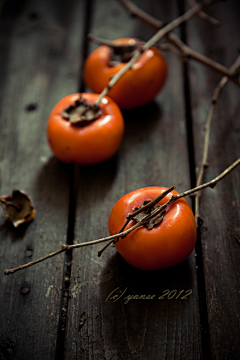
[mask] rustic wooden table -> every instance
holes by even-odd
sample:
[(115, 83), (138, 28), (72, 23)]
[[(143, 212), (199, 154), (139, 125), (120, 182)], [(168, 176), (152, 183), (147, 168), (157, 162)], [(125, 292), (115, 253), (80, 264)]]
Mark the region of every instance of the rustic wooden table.
[[(240, 200), (239, 195), (240, 171), (236, 169), (213, 189), (206, 189), (201, 197), (200, 211), (205, 223), (199, 228), (196, 249), (185, 262), (172, 268), (154, 272), (142, 272), (128, 266), (112, 246), (100, 258), (96, 257), (101, 245), (78, 249), (71, 253), (60, 255), (9, 276), (3, 276), (4, 269), (26, 263), (58, 249), (64, 243), (82, 242), (106, 236), (108, 232), (108, 218), (111, 208), (120, 197), (133, 190), (150, 185), (176, 186), (179, 193), (194, 186), (196, 179), (195, 170), (200, 163), (203, 149), (204, 125), (214, 89), (222, 75), (194, 61), (185, 66), (170, 52), (165, 53), (169, 68), (169, 79), (164, 89), (151, 104), (139, 109), (123, 112), (126, 126), (124, 139), (117, 155), (105, 163), (93, 166), (77, 167), (61, 163), (52, 156), (45, 135), (49, 112), (58, 100), (68, 94), (84, 90), (82, 79), (82, 66), (88, 52), (96, 47), (85, 40), (88, 32), (105, 39), (132, 36), (146, 40), (156, 31), (139, 20), (130, 17), (116, 0), (83, 1), (20, 0), (16, 1), (1, 1), (0, 104), (0, 194), (10, 194), (13, 189), (22, 189), (32, 197), (37, 211), (35, 220), (28, 226), (15, 229), (0, 216), (0, 283), (0, 359), (32, 360), (63, 359), (154, 359), (240, 359), (239, 302), (240, 298), (239, 275)], [(222, 23), (218, 28), (196, 16), (174, 32), (195, 49), (229, 68), (239, 53), (240, 15), (239, 2), (233, 0), (215, 4), (207, 10)], [(209, 153), (209, 166), (204, 177), (205, 181), (211, 180), (239, 157), (240, 127), (239, 87), (230, 80), (219, 98), (212, 125)], [(167, 24), (189, 6), (183, 0), (155, 1), (134, 0), (135, 4)], [(158, 295), (152, 300), (133, 300), (125, 304), (123, 298), (114, 302), (108, 297), (116, 288), (129, 294), (145, 294)], [(187, 299), (158, 299), (168, 290), (192, 290)]]

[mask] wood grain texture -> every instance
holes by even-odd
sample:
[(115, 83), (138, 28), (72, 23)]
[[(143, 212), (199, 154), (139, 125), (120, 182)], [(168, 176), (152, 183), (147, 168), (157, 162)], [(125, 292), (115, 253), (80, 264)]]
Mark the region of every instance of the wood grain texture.
[(55, 359), (62, 293), (64, 259), (62, 255), (8, 277), (3, 277), (3, 270), (34, 260), (58, 249), (66, 240), (68, 212), (69, 182), (69, 166), (62, 164), (52, 157), (45, 134), (48, 115), (55, 103), (63, 96), (77, 90), (80, 64), (80, 52), (82, 25), (79, 19), (83, 18), (82, 2), (74, 1), (70, 3), (66, 1), (53, 2), (47, 1), (17, 1), (3, 4), (1, 16), (1, 42), (0, 75), (1, 79), (0, 170), (0, 194), (11, 194), (12, 189), (23, 189), (32, 197), (37, 210), (36, 219), (28, 226), (15, 229), (9, 224), (5, 223), (2, 210), (0, 216), (0, 284), (0, 302), (1, 306), (0, 319), (0, 359)]
[[(125, 123), (125, 135), (118, 153), (110, 160), (102, 164), (78, 168), (60, 163), (52, 156), (47, 143), (45, 132), (49, 112), (60, 98), (79, 89), (81, 85), (81, 67), (87, 47), (83, 47), (87, 28), (98, 37), (109, 39), (131, 35), (146, 40), (153, 34), (154, 30), (129, 16), (117, 1), (20, 0), (12, 2), (0, 1), (0, 81), (0, 194), (10, 194), (13, 188), (23, 189), (32, 197), (37, 210), (36, 218), (30, 225), (15, 229), (0, 216), (0, 271), (38, 258), (60, 248), (61, 243), (72, 240), (75, 225), (75, 243), (105, 237), (108, 233), (108, 217), (115, 202), (126, 193), (138, 188), (157, 185), (170, 187), (174, 184), (179, 192), (190, 189), (191, 168), (186, 129), (186, 121), (192, 109), (194, 136), (195, 158), (198, 165), (201, 158), (204, 134), (203, 129), (214, 88), (222, 76), (200, 64), (189, 63), (190, 91), (187, 95), (183, 67), (172, 53), (165, 54), (169, 67), (169, 77), (166, 86), (153, 102), (142, 108), (123, 112)], [(127, 264), (112, 246), (98, 259), (97, 252), (103, 245), (74, 249), (68, 269), (70, 279), (69, 293), (62, 288), (65, 280), (64, 254), (8, 277), (2, 275), (0, 282), (0, 360), (37, 359), (131, 360), (160, 359), (205, 359), (207, 351), (213, 360), (240, 359), (239, 302), (239, 207), (239, 168), (235, 170), (212, 190), (206, 189), (201, 198), (201, 214), (204, 220), (200, 236), (206, 294), (201, 282), (197, 283), (196, 265), (194, 253), (183, 263), (172, 268), (154, 272), (138, 271)], [(209, 12), (222, 23), (217, 28), (197, 18), (190, 20), (186, 27), (189, 44), (195, 49), (227, 66), (231, 66), (238, 54), (240, 5), (234, 0), (213, 5)], [(213, 121), (209, 157), (209, 166), (204, 179), (209, 181), (239, 157), (239, 88), (230, 81), (221, 94)], [(134, 0), (135, 4), (168, 23), (178, 15), (178, 0), (154, 1)], [(67, 301), (65, 331), (61, 331), (63, 291)], [(193, 290), (186, 298), (170, 299), (167, 290), (173, 294), (180, 291)], [(152, 300), (128, 300), (131, 295), (150, 295)], [(202, 303), (206, 302), (207, 313), (203, 314)], [(90, 52), (97, 46), (90, 44)], [(205, 338), (209, 343), (209, 347), (204, 345)], [(75, 196), (77, 206), (75, 215)], [(206, 321), (201, 323), (203, 315)]]
[[(152, 273), (138, 271), (129, 266), (117, 253), (114, 247), (110, 247), (101, 258), (97, 258), (97, 251), (102, 247), (101, 245), (74, 251), (73, 256), (69, 306), (65, 350), (65, 359), (181, 359), (201, 359), (200, 327), (199, 323), (195, 263), (194, 253), (182, 264), (173, 268)], [(184, 114), (182, 69), (177, 59), (166, 53), (170, 71), (167, 86), (154, 102), (142, 108), (124, 112), (126, 128), (123, 142), (117, 155), (106, 163), (80, 169), (76, 225), (76, 243), (99, 238), (108, 234), (108, 217), (115, 202), (126, 193), (138, 188), (155, 185), (169, 186), (176, 185), (179, 191), (188, 189), (190, 185), (186, 132)], [(109, 39), (127, 36), (140, 37), (147, 40), (154, 31), (138, 21), (130, 18), (116, 2), (110, 1), (95, 2), (91, 32), (100, 37)], [(177, 14), (174, 1), (161, 3), (138, 1), (139, 6), (166, 21), (173, 19)], [(164, 300), (158, 299), (166, 289), (193, 290), (192, 296), (185, 300), (178, 299)], [(153, 300), (133, 300), (125, 305), (123, 297), (135, 294), (157, 295)], [(116, 302), (107, 297), (115, 290), (114, 294), (126, 293)], [(83, 313), (87, 320), (82, 324)]]
[[(205, 278), (207, 307), (210, 336), (210, 346), (212, 359), (238, 359), (240, 355), (240, 332), (239, 313), (240, 305), (239, 278), (240, 271), (239, 254), (240, 249), (238, 240), (240, 229), (239, 217), (240, 201), (239, 195), (240, 171), (238, 167), (226, 178), (219, 183), (213, 190), (208, 189), (204, 192), (200, 201), (200, 212), (204, 220), (201, 230), (202, 246)], [(239, 22), (240, 9), (239, 2), (231, 1), (217, 3), (210, 11), (222, 24), (217, 28), (199, 20), (188, 24), (188, 38), (190, 46), (228, 67), (235, 61), (239, 51), (239, 33), (240, 29)], [(209, 181), (239, 157), (240, 132), (239, 105), (239, 93), (240, 89), (229, 81), (222, 92), (217, 104), (211, 128), (211, 133), (208, 162), (210, 167), (206, 169), (204, 180)], [(203, 143), (203, 129), (214, 88), (222, 76), (193, 62), (191, 62), (191, 71), (192, 105), (193, 114), (196, 158), (199, 165)]]

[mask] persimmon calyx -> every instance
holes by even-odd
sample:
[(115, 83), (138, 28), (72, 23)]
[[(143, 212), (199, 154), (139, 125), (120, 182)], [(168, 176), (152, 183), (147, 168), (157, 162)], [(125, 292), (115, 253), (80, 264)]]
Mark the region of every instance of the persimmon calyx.
[(140, 49), (145, 42), (143, 41), (138, 40), (134, 39), (131, 39), (129, 43), (124, 44), (115, 42), (115, 41), (98, 38), (91, 34), (88, 34), (88, 38), (93, 42), (99, 45), (104, 45), (109, 47), (111, 52), (109, 64), (111, 66), (115, 66), (120, 63), (127, 63), (132, 57), (135, 50)]
[(78, 126), (85, 126), (97, 119), (102, 115), (102, 112), (99, 106), (95, 104), (90, 104), (84, 99), (80, 96), (79, 99), (76, 100), (74, 105), (71, 105), (63, 110), (62, 115), (63, 118), (68, 120), (71, 124)]
[(142, 43), (138, 42), (134, 41), (136, 42), (133, 45), (129, 44), (124, 45), (120, 45), (116, 47), (114, 46), (112, 47), (110, 46), (111, 53), (110, 58), (109, 65), (111, 66), (115, 66), (121, 63), (126, 63), (131, 60), (132, 57), (134, 52)]
[[(163, 207), (157, 204), (152, 207), (150, 207), (135, 215), (133, 218), (136, 222), (140, 222), (143, 224), (142, 225), (146, 226), (148, 230), (150, 230), (155, 226), (161, 223), (162, 220), (165, 213), (165, 207), (161, 208)], [(140, 209), (152, 201), (151, 199), (147, 199), (140, 205), (139, 209), (138, 207), (134, 207), (133, 210), (134, 212)]]

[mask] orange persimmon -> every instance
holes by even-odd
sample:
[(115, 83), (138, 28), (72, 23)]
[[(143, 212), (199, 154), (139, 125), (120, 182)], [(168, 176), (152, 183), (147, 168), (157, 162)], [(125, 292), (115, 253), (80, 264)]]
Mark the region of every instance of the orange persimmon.
[[(112, 98), (122, 109), (132, 109), (146, 104), (153, 100), (154, 98), (162, 88), (166, 80), (168, 72), (168, 69), (166, 61), (162, 54), (157, 48), (152, 47), (145, 51), (135, 63), (117, 82), (108, 93), (108, 96)], [(102, 45), (91, 53), (87, 58), (84, 67), (84, 79), (85, 83), (93, 92), (100, 93), (108, 84), (111, 78), (127, 64), (120, 60), (117, 64), (111, 64), (111, 51), (110, 46)], [(139, 41), (132, 38), (121, 38), (113, 41), (115, 44), (122, 45), (131, 45)]]
[(54, 155), (60, 160), (67, 163), (74, 163), (82, 165), (93, 164), (105, 161), (114, 155), (118, 149), (122, 139), (124, 130), (124, 121), (120, 110), (117, 104), (108, 97), (104, 97), (99, 104), (101, 115), (94, 120), (83, 126), (80, 124), (75, 124), (65, 118), (63, 114), (68, 109), (74, 108), (80, 97), (89, 104), (93, 104), (98, 97), (98, 94), (82, 93), (75, 93), (64, 97), (57, 103), (51, 112), (48, 120), (47, 129), (47, 136), (50, 147)]
[[(156, 270), (173, 266), (180, 263), (188, 257), (194, 248), (196, 240), (196, 228), (195, 219), (192, 211), (186, 200), (181, 197), (166, 208), (166, 212), (161, 223), (155, 226), (150, 230), (146, 227), (142, 225), (134, 230), (124, 238), (119, 238), (119, 241), (115, 243), (115, 247), (125, 260), (134, 267), (143, 270)], [(109, 229), (110, 235), (117, 234), (125, 222), (128, 214), (133, 212), (133, 207), (138, 207), (147, 199), (153, 199), (166, 190), (164, 187), (147, 187), (132, 192), (124, 196), (116, 203), (111, 212), (109, 219)], [(160, 206), (170, 199), (172, 194), (179, 194), (175, 191), (174, 190), (159, 202)], [(134, 225), (135, 220), (131, 220), (125, 230)]]

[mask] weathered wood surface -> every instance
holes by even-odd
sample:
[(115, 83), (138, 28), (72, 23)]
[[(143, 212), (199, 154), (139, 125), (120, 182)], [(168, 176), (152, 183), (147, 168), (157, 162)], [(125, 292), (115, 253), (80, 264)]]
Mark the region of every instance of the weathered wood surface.
[[(200, 65), (191, 62), (188, 75), (175, 55), (166, 52), (169, 69), (169, 79), (164, 89), (154, 102), (140, 109), (123, 112), (126, 125), (124, 139), (117, 155), (106, 163), (78, 168), (62, 164), (53, 158), (48, 147), (45, 132), (48, 113), (61, 97), (84, 88), (81, 79), (81, 67), (87, 49), (84, 45), (86, 32), (90, 32), (99, 37), (110, 39), (127, 36), (134, 36), (146, 40), (154, 33), (153, 29), (130, 17), (117, 1), (61, 1), (17, 1), (15, 7), (6, 1), (2, 3), (0, 23), (1, 29), (0, 78), (1, 82), (0, 105), (0, 194), (10, 194), (13, 188), (21, 188), (31, 195), (37, 208), (36, 220), (26, 228), (15, 230), (0, 217), (0, 245), (1, 271), (32, 260), (58, 249), (62, 243), (81, 242), (99, 238), (108, 234), (108, 217), (114, 203), (126, 193), (138, 188), (153, 185), (176, 186), (178, 191), (189, 189), (194, 179), (194, 158), (190, 153), (187, 127), (192, 116), (196, 165), (200, 162), (203, 140), (203, 128), (214, 87), (221, 76)], [(204, 221), (198, 241), (198, 270), (194, 252), (185, 262), (173, 268), (151, 273), (138, 271), (126, 264), (113, 247), (108, 248), (99, 259), (96, 254), (102, 245), (75, 250), (66, 257), (62, 255), (8, 277), (1, 276), (0, 312), (0, 359), (107, 359), (204, 359), (210, 356), (214, 359), (236, 359), (240, 358), (239, 303), (239, 227), (239, 170), (236, 170), (213, 189), (206, 190), (201, 199), (201, 211)], [(236, 1), (219, 3), (210, 10), (223, 24), (218, 29), (196, 17), (186, 25), (187, 39), (192, 47), (229, 67), (236, 58), (239, 45), (239, 6)], [(239, 95), (237, 86), (229, 82), (222, 94), (213, 120), (209, 161), (210, 165), (205, 177), (206, 181), (213, 178), (239, 156)], [(135, 0), (135, 4), (167, 23), (176, 17), (182, 9), (182, 1), (151, 1)], [(187, 299), (157, 299), (168, 290), (193, 290)], [(152, 300), (132, 300), (125, 304), (123, 297), (134, 294), (158, 295)], [(108, 297), (114, 290), (116, 295), (125, 291), (124, 296), (115, 302)], [(91, 44), (89, 52), (96, 46)]]
[(1, 85), (0, 162), (1, 171), (0, 188), (1, 194), (11, 194), (12, 189), (22, 189), (32, 197), (37, 211), (36, 218), (30, 226), (16, 229), (5, 223), (1, 209), (0, 228), (1, 285), (0, 300), (1, 307), (0, 316), (0, 359), (54, 359), (61, 317), (61, 309), (64, 262), (64, 254), (49, 261), (7, 277), (3, 275), (3, 270), (25, 263), (43, 256), (59, 248), (61, 243), (65, 243), (68, 223), (69, 173), (70, 167), (60, 163), (51, 155), (45, 135), (47, 118), (50, 110), (61, 97), (77, 90), (79, 73), (83, 24), (78, 20), (85, 17), (82, 12), (83, 4), (76, 1), (69, 3), (63, 1), (59, 7), (57, 3), (46, 1), (16, 1), (3, 4), (1, 16)]
[[(145, 273), (133, 269), (124, 262), (113, 247), (106, 250), (101, 258), (97, 258), (97, 251), (103, 246), (99, 245), (74, 252), (73, 257), (66, 341), (66, 359), (80, 358), (85, 359), (130, 359), (185, 358), (199, 359), (201, 353), (200, 330), (198, 311), (197, 292), (194, 254), (183, 264), (172, 269), (151, 273)], [(75, 241), (83, 241), (102, 237), (108, 233), (108, 217), (115, 202), (126, 193), (138, 188), (154, 185), (170, 186), (174, 183), (180, 191), (190, 187), (186, 133), (184, 117), (184, 106), (182, 68), (178, 60), (171, 55), (167, 54), (170, 72), (167, 86), (157, 98), (155, 102), (141, 109), (124, 112), (126, 128), (124, 140), (117, 156), (105, 164), (80, 169)], [(130, 18), (117, 2), (110, 1), (96, 2), (90, 32), (100, 37), (109, 39), (131, 35), (146, 40), (152, 35), (154, 30)], [(194, 293), (185, 300), (178, 299), (166, 300), (133, 301), (124, 304), (123, 296), (119, 301), (107, 300), (109, 294), (116, 289), (123, 292), (127, 288), (125, 295), (142, 294), (162, 295), (166, 289), (174, 290), (191, 289)], [(138, 1), (139, 6), (143, 6), (145, 10), (161, 17), (165, 14), (167, 22), (177, 16), (177, 9), (173, 1), (163, 5)], [(83, 327), (79, 326), (82, 313), (87, 317)]]
[[(222, 181), (213, 189), (208, 189), (202, 194), (200, 211), (204, 221), (201, 230), (201, 235), (204, 275), (206, 290), (206, 300), (210, 338), (209, 349), (213, 359), (238, 359), (240, 355), (240, 297), (239, 286), (240, 264), (239, 260), (240, 208), (240, 199), (239, 195), (240, 175), (239, 168)], [(187, 30), (189, 43), (191, 47), (229, 68), (233, 63), (239, 54), (239, 41), (240, 25), (239, 21), (240, 9), (239, 2), (233, 1), (216, 3), (211, 9), (211, 13), (220, 21), (221, 26), (215, 27), (198, 19), (188, 24)], [(212, 179), (238, 158), (240, 153), (240, 124), (239, 89), (230, 80), (223, 89), (218, 101), (212, 122), (208, 162), (209, 166), (206, 170), (205, 181)], [(213, 71), (195, 63), (191, 62), (190, 72), (192, 109), (194, 125), (194, 142), (196, 154), (196, 164), (200, 164), (203, 142), (203, 130), (214, 89), (222, 76)]]

